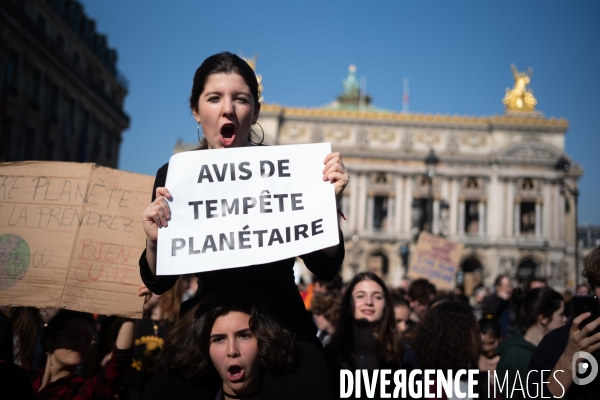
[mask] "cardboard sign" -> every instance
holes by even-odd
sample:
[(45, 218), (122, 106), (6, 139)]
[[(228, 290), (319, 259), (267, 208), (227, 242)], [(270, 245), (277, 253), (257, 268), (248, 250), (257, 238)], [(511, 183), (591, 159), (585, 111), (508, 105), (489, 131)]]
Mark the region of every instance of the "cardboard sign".
[(414, 253), (411, 257), (410, 266), (408, 272), (408, 277), (412, 279), (419, 278), (426, 278), (439, 289), (446, 290), (454, 288), (455, 275), (459, 264), (463, 248), (463, 243), (452, 242), (441, 237), (434, 236), (425, 232), (421, 232)]
[(271, 262), (304, 254), (337, 244), (339, 240), (334, 186), (323, 178), (324, 158), (332, 151), (329, 143), (305, 145), (237, 148), (183, 153), (171, 156), (166, 185), (174, 199), (170, 204), (172, 215), (167, 227), (160, 229), (158, 238), (157, 275), (182, 274), (246, 266)]
[(138, 261), (145, 244), (145, 236), (141, 223), (141, 213), (149, 203), (154, 177), (116, 170), (91, 164), (59, 162), (20, 162), (0, 164), (0, 305), (7, 305), (63, 308), (103, 314), (141, 317), (143, 300), (136, 295), (141, 282)]

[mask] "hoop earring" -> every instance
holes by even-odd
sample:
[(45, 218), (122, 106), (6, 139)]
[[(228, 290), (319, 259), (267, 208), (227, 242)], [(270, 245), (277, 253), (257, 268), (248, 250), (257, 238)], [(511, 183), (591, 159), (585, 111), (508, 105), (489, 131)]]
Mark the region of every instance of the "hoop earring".
[(252, 131), (252, 130), (250, 131), (248, 139), (250, 143), (254, 144), (255, 145), (259, 145), (263, 143), (265, 136), (264, 130), (261, 125), (257, 122), (255, 124), (259, 126), (261, 129), (262, 133), (262, 137), (260, 141), (260, 142), (257, 143), (252, 141), (251, 135)]
[(200, 144), (202, 144), (201, 135), (200, 136), (201, 128), (200, 122), (198, 122), (198, 126), (197, 130), (198, 140)]

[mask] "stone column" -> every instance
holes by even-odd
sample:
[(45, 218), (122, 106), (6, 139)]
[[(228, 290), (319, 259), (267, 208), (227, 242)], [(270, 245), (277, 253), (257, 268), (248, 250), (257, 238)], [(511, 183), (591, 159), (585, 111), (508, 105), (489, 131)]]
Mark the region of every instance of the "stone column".
[(412, 209), (413, 191), (414, 177), (409, 175), (405, 177), (404, 181), (405, 183), (405, 190), (403, 216), (403, 233), (410, 234), (412, 226)]
[(449, 197), (450, 184), (450, 180), (448, 178), (444, 177), (440, 177), (437, 179), (441, 179), (441, 200), (443, 200), (448, 201)]
[(502, 212), (503, 208), (503, 185), (498, 180), (498, 164), (492, 166), (491, 177), (487, 195), (486, 214), (486, 218), (482, 219), (482, 215), (480, 212), (480, 221), (485, 223), (485, 229), (484, 231), (490, 239), (494, 240), (503, 234)]
[(394, 232), (395, 230), (395, 214), (396, 216), (395, 209), (395, 193), (389, 193), (387, 199), (387, 225), (385, 231), (388, 232)]
[(487, 199), (483, 198), (479, 201), (478, 207), (479, 219), (478, 232), (479, 236), (484, 236), (486, 233), (486, 200)]
[(518, 238), (519, 236), (520, 238), (520, 207), (521, 199), (519, 198), (515, 198), (513, 205), (514, 209), (513, 214), (514, 236)]
[(395, 175), (394, 178), (395, 200), (393, 231), (399, 233), (403, 231), (401, 223), (403, 218), (404, 197), (403, 199), (404, 189), (403, 191), (405, 178), (399, 175)]
[[(440, 206), (442, 201), (448, 202), (449, 198), (450, 183), (448, 177), (440, 177), (437, 179), (441, 179), (441, 198), (437, 200), (437, 227), (435, 223), (434, 226), (439, 235), (441, 232), (442, 225), (441, 222), (441, 208)], [(435, 215), (435, 202), (434, 204), (434, 217)]]
[(537, 200), (535, 206), (535, 235), (537, 239), (541, 238), (542, 230), (542, 202), (541, 200)]
[(544, 223), (543, 222), (542, 230), (544, 239), (548, 240), (552, 240), (552, 225), (553, 219), (551, 213), (552, 208), (551, 195), (551, 184), (547, 181), (543, 181), (543, 203), (544, 205), (542, 214)]
[(356, 173), (351, 173), (350, 177), (350, 181), (357, 183), (352, 187), (350, 187), (350, 194), (349, 215), (347, 215), (348, 220), (351, 232), (355, 232), (358, 228), (357, 224), (359, 217), (359, 200), (360, 176)]
[(366, 190), (367, 182), (367, 177), (365, 173), (361, 173), (358, 180), (358, 213), (357, 230), (360, 232), (364, 232), (366, 223), (367, 194)]
[(560, 217), (561, 213), (560, 206), (560, 198), (561, 198), (559, 185), (555, 182), (553, 182), (551, 192), (552, 190), (553, 204), (553, 211), (552, 218), (550, 219), (553, 223), (553, 232), (552, 236), (553, 240), (558, 241), (560, 240)]
[(370, 232), (374, 230), (373, 224), (374, 216), (374, 198), (373, 194), (370, 190), (367, 195), (367, 206), (366, 225), (364, 225), (364, 229), (368, 232)]
[(432, 233), (436, 235), (439, 235), (440, 229), (439, 218), (440, 220), (440, 200), (436, 198), (436, 199), (433, 200), (433, 206), (432, 227)]
[(450, 235), (453, 236), (457, 235), (458, 229), (458, 219), (459, 197), (459, 180), (454, 178), (450, 182), (450, 187), (451, 191), (450, 198), (450, 206), (449, 219), (450, 217), (449, 225)]
[(505, 230), (505, 234), (507, 238), (514, 237), (515, 232), (514, 223), (515, 218), (514, 213), (514, 182), (508, 179), (505, 182), (506, 190), (505, 207), (505, 218), (502, 218), (506, 221)]
[(565, 205), (566, 207), (565, 200), (565, 196), (559, 192), (558, 205), (558, 211), (559, 229), (558, 233), (559, 233), (558, 237), (559, 241), (564, 242), (566, 239), (566, 230)]

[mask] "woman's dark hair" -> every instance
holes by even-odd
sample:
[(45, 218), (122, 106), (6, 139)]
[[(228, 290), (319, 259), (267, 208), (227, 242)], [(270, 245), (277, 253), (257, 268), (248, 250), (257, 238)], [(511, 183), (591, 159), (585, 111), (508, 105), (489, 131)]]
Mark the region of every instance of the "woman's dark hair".
[(22, 366), (27, 370), (34, 368), (34, 351), (37, 338), (43, 324), (42, 320), (39, 313), (39, 310), (33, 307), (13, 307), (11, 310), (11, 319), (13, 330), (13, 334), (19, 345), (15, 346), (15, 350)]
[(339, 361), (344, 360), (353, 364), (350, 354), (351, 350), (354, 345), (353, 329), (352, 326), (355, 322), (351, 306), (353, 289), (360, 282), (366, 280), (371, 280), (378, 284), (382, 289), (385, 305), (382, 318), (378, 323), (376, 331), (376, 338), (378, 350), (378, 355), (382, 365), (394, 364), (400, 366), (402, 357), (402, 344), (396, 328), (393, 304), (388, 290), (383, 281), (375, 274), (371, 272), (361, 272), (354, 277), (348, 286), (342, 298), (339, 321), (331, 340), (325, 350), (328, 358), (335, 358)]
[(454, 371), (476, 367), (479, 355), (481, 338), (478, 323), (471, 307), (459, 301), (445, 301), (430, 309), (422, 322), (418, 326), (413, 345), (418, 360), (422, 369), (437, 369)]
[(90, 323), (93, 331), (94, 329), (94, 322), (93, 318), (91, 314), (72, 310), (62, 309), (50, 320), (45, 328), (44, 328), (42, 336), (42, 343), (45, 347), (45, 339), (53, 336), (60, 332), (65, 330), (67, 323), (71, 320), (78, 319), (83, 320)]
[(390, 293), (390, 297), (393, 305), (395, 307), (399, 306), (403, 306), (409, 308), (410, 308), (410, 304), (402, 294), (396, 290), (392, 290)]
[(247, 62), (238, 56), (228, 52), (223, 52), (211, 56), (205, 59), (195, 73), (190, 98), (190, 109), (197, 112), (199, 98), (204, 89), (206, 81), (210, 75), (222, 73), (230, 74), (234, 73), (242, 77), (250, 89), (251, 94), (253, 95), (256, 107), (259, 103), (260, 95), (258, 81), (254, 71)]
[(428, 301), (427, 303), (429, 307), (430, 308), (446, 302), (455, 301), (459, 301), (465, 303), (465, 301), (460, 298), (453, 293), (442, 291), (444, 292), (436, 292), (435, 296)]
[(168, 290), (161, 296), (159, 300), (158, 305), (160, 305), (161, 315), (161, 319), (164, 321), (168, 321), (168, 323), (174, 323), (180, 315), (180, 310), (182, 302), (182, 298), (185, 291), (183, 279), (178, 279), (174, 286)]
[(540, 315), (546, 318), (552, 318), (553, 313), (557, 311), (563, 302), (563, 297), (555, 290), (548, 288), (538, 288), (527, 292), (522, 299), (521, 305), (519, 309), (519, 324), (522, 330), (525, 331), (537, 322)]
[(171, 375), (179, 375), (187, 379), (196, 379), (207, 374), (216, 372), (210, 358), (210, 337), (213, 325), (217, 318), (232, 312), (240, 312), (250, 315), (249, 328), (258, 341), (258, 353), (262, 364), (269, 373), (275, 376), (280, 376), (292, 371), (296, 365), (298, 352), (292, 335), (275, 316), (266, 303), (257, 295), (243, 288), (232, 288), (212, 292), (201, 300), (198, 304), (181, 316), (166, 336), (163, 347), (157, 358), (157, 366), (165, 373)]
[[(238, 56), (228, 52), (223, 52), (211, 56), (205, 59), (195, 73), (190, 98), (189, 97), (191, 111), (198, 111), (198, 104), (199, 98), (204, 89), (207, 80), (210, 75), (222, 73), (240, 75), (247, 84), (254, 99), (255, 107), (259, 105), (260, 94), (258, 81), (255, 72), (245, 60)], [(208, 148), (207, 140), (202, 140), (199, 149), (204, 149)]]
[(483, 318), (479, 320), (479, 328), (481, 334), (489, 334), (496, 338), (501, 339), (502, 337), (501, 325), (497, 319)]
[(422, 304), (428, 304), (432, 296), (436, 295), (436, 287), (430, 282), (426, 279), (420, 277), (411, 283), (408, 292), (408, 297), (413, 301), (417, 301)]

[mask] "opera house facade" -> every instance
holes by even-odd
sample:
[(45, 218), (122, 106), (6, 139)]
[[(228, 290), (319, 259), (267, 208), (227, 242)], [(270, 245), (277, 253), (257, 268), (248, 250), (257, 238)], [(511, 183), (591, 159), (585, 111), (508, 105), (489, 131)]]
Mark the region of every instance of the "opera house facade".
[[(519, 72), (513, 65), (514, 87), (507, 89), (503, 100), (505, 109), (502, 115), (473, 117), (392, 112), (373, 107), (369, 96), (362, 93), (352, 65), (340, 94), (331, 104), (318, 108), (289, 107), (263, 103), (259, 122), (265, 132), (265, 144), (287, 145), (331, 141), (333, 151), (340, 151), (350, 174), (350, 183), (344, 193), (341, 208), (347, 220), (339, 219), (345, 237), (346, 255), (341, 276), (346, 281), (359, 271), (370, 270), (379, 274), (391, 286), (399, 286), (406, 273), (408, 261), (422, 230), (465, 244), (455, 285), (464, 286), (467, 295), (480, 282), (490, 287), (497, 274), (507, 273), (517, 282), (523, 283), (534, 277), (545, 278), (552, 287), (561, 290), (575, 285), (577, 181), (583, 174), (582, 168), (565, 154), (565, 135), (569, 125), (565, 119), (548, 118), (535, 109), (536, 101), (529, 87), (531, 72)], [(179, 142), (176, 152), (187, 147)]]

